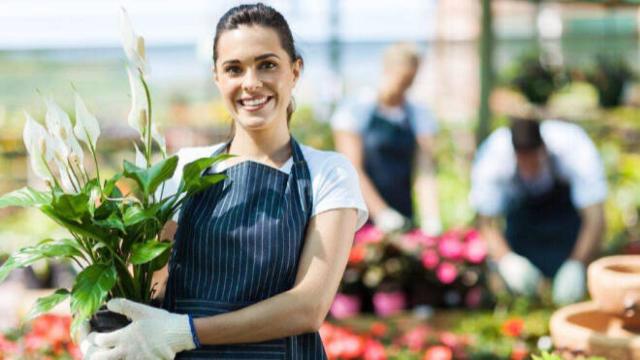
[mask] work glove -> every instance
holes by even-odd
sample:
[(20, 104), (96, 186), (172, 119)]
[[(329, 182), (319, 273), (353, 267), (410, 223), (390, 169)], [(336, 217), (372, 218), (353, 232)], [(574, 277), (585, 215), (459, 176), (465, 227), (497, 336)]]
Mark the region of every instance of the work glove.
[(121, 329), (107, 333), (91, 333), (87, 338), (88, 343), (87, 353), (84, 360), (134, 360), (159, 359), (173, 359), (178, 352), (195, 349), (196, 345), (192, 331), (189, 316), (181, 314), (170, 313), (166, 310), (152, 307), (124, 299), (112, 299), (107, 303), (107, 307), (110, 311), (122, 314), (131, 319), (132, 323)]
[(538, 284), (542, 277), (541, 271), (526, 258), (510, 251), (509, 253), (500, 258), (498, 262), (498, 271), (510, 289), (515, 292), (522, 295), (531, 296), (535, 294), (537, 289)]
[(94, 332), (91, 337), (90, 335), (91, 328), (88, 320), (85, 320), (80, 324), (72, 334), (72, 339), (75, 344), (79, 346), (83, 359), (90, 359), (95, 352), (99, 349), (93, 342), (93, 337), (95, 334)]
[(552, 288), (552, 298), (554, 303), (559, 306), (567, 305), (571, 303), (574, 303), (583, 299), (586, 291), (585, 286), (585, 267), (582, 262), (570, 259), (564, 262), (554, 277)]
[(378, 213), (373, 220), (376, 227), (377, 227), (385, 233), (397, 232), (403, 229), (407, 224), (408, 220), (401, 214), (391, 208), (385, 208)]
[(439, 236), (442, 232), (442, 224), (440, 219), (438, 216), (434, 217), (422, 218), (420, 225), (420, 229), (426, 234), (432, 236)]

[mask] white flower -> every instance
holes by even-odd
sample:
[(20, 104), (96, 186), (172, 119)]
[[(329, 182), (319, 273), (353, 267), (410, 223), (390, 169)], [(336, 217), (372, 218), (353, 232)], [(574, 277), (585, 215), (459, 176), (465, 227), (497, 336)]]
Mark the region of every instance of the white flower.
[(131, 109), (128, 118), (128, 122), (130, 126), (139, 132), (144, 143), (146, 144), (146, 140), (148, 120), (148, 103), (144, 86), (140, 77), (135, 75), (130, 69), (127, 69), (129, 79), (132, 102)]
[(96, 146), (97, 141), (100, 134), (100, 129), (99, 124), (94, 115), (89, 112), (84, 102), (76, 92), (75, 99), (76, 123), (74, 129), (74, 133), (77, 139), (85, 143), (91, 151), (94, 151)]
[(43, 180), (52, 181), (52, 175), (49, 170), (47, 163), (53, 157), (53, 150), (50, 137), (44, 127), (38, 123), (25, 111), (26, 122), (23, 132), (23, 141), (28, 152), (31, 166), (35, 174)]
[(120, 24), (121, 28), (122, 43), (126, 55), (129, 61), (134, 68), (140, 71), (140, 73), (145, 74), (148, 70), (148, 65), (146, 64), (144, 40), (141, 36), (137, 36), (133, 29), (132, 25), (127, 12), (124, 8), (121, 8)]
[(135, 154), (135, 165), (139, 167), (143, 168), (147, 167), (147, 161), (145, 157), (141, 151), (140, 151), (138, 147), (134, 142)]
[(52, 98), (45, 99), (47, 110), (45, 120), (48, 130), (52, 137), (56, 139), (55, 150), (59, 151), (65, 160), (72, 153), (76, 154), (80, 163), (83, 164), (84, 155), (81, 147), (73, 132), (73, 128), (70, 120), (68, 116)]

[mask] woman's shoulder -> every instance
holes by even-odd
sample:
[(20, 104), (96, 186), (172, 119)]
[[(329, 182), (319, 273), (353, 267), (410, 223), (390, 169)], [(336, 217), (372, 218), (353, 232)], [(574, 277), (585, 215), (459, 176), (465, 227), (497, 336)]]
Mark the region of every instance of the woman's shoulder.
[(192, 147), (185, 147), (178, 149), (175, 153), (179, 159), (179, 163), (184, 165), (185, 164), (200, 158), (205, 157), (212, 155), (215, 151), (219, 150), (226, 143), (218, 143), (212, 145)]
[(354, 168), (346, 156), (335, 151), (318, 149), (302, 144), (300, 145), (306, 161), (312, 172), (326, 171), (335, 168), (345, 167)]

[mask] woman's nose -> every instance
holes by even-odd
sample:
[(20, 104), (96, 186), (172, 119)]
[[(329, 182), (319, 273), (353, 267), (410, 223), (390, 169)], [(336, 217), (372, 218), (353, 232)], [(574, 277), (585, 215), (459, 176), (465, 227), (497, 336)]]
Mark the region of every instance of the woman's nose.
[(253, 91), (258, 89), (262, 87), (262, 82), (259, 78), (257, 73), (256, 72), (252, 70), (248, 70), (245, 74), (242, 85), (245, 90), (249, 91)]

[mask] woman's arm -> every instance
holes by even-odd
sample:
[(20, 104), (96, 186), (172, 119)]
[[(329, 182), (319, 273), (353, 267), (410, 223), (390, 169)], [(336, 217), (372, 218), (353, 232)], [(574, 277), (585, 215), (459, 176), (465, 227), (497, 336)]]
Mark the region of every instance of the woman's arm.
[(433, 156), (434, 138), (428, 135), (418, 137), (419, 150), (417, 156), (417, 172), (414, 187), (417, 196), (420, 215), (420, 227), (429, 234), (436, 235), (441, 232), (442, 228), (440, 217), (437, 184), (435, 173), (435, 166)]
[(355, 209), (337, 209), (318, 214), (310, 220), (303, 249), (300, 260), (295, 284), (292, 289), (242, 309), (224, 314), (203, 318), (194, 319), (196, 331), (201, 344), (225, 344), (258, 342), (316, 331), (322, 324), (334, 298), (345, 268), (355, 232), (357, 214)]
[(598, 202), (597, 204), (591, 205), (581, 210), (582, 223), (577, 240), (571, 255), (572, 259), (580, 261), (584, 264), (588, 264), (588, 263), (598, 251), (602, 240), (605, 228), (605, 222), (603, 204)]
[[(155, 271), (152, 277), (152, 283), (154, 287), (155, 291), (153, 295), (153, 299), (160, 299), (164, 298), (168, 276), (168, 263), (162, 269)], [(169, 240), (173, 242), (175, 234), (177, 230), (177, 224), (174, 220), (169, 220), (165, 225), (160, 235), (160, 240)]]
[(351, 162), (358, 173), (360, 181), (360, 186), (371, 218), (375, 219), (380, 212), (388, 207), (388, 205), (381, 196), (364, 170), (362, 137), (356, 133), (345, 131), (334, 131), (334, 138), (336, 150), (346, 156)]

